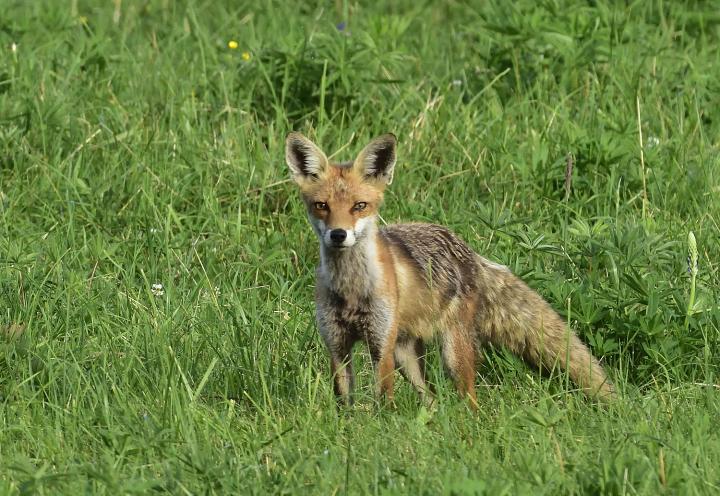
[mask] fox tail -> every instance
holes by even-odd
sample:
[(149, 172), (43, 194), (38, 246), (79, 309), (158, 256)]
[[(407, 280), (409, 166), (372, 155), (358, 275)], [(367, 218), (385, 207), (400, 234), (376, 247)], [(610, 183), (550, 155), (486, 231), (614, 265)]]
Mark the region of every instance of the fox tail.
[[(557, 367), (567, 372), (571, 380), (589, 396), (605, 401), (610, 401), (616, 398), (615, 389), (598, 360), (593, 356), (588, 348), (541, 296), (504, 268), (498, 269), (486, 266), (485, 277), (480, 282), (489, 301), (496, 303), (487, 305), (486, 315), (478, 319), (479, 331), (484, 338), (494, 344), (506, 347), (540, 369), (550, 370)], [(501, 269), (502, 273), (491, 273)]]

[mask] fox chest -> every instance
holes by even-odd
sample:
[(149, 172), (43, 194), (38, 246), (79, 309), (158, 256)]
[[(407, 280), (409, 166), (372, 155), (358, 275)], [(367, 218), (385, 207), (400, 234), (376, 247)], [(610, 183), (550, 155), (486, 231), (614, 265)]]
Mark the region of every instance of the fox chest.
[(391, 318), (389, 305), (381, 299), (373, 298), (359, 298), (352, 301), (338, 294), (329, 293), (325, 298), (319, 298), (317, 302), (317, 316), (321, 334), (332, 340), (339, 339), (354, 341), (361, 340), (374, 341), (385, 336), (389, 327)]

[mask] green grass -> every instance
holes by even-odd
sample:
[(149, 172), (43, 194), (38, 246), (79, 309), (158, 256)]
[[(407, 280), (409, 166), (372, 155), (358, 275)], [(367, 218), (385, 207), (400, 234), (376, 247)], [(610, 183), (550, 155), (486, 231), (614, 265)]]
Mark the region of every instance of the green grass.
[[(715, 2), (572, 2), (568, 1), (335, 3), (237, 2), (31, 2), (4, 0), (0, 25), (0, 494), (142, 494), (153, 491), (177, 494), (388, 494), (712, 494), (720, 490), (720, 306), (720, 19)], [(602, 358), (624, 395), (619, 403), (602, 408), (583, 398), (561, 377), (542, 377), (502, 350), (493, 350), (477, 377), (480, 411), (474, 415), (456, 396), (433, 347), (431, 376), (440, 391), (437, 411), (422, 410), (408, 384), (399, 381), (396, 410), (378, 409), (372, 397), (372, 375), (365, 350), (359, 350), (359, 405), (350, 412), (335, 411), (325, 352), (314, 326), (312, 291), (317, 245), (284, 164), (283, 136), (294, 128), (348, 160), (374, 135), (391, 131), (399, 136), (399, 162), (383, 213), (384, 221), (430, 221), (451, 226), (481, 254), (507, 265), (546, 297)], [(694, 303), (689, 308), (688, 231), (695, 232), (699, 257)], [(565, 174), (568, 155), (574, 165), (567, 198)], [(152, 294), (155, 283), (163, 284), (164, 295)]]

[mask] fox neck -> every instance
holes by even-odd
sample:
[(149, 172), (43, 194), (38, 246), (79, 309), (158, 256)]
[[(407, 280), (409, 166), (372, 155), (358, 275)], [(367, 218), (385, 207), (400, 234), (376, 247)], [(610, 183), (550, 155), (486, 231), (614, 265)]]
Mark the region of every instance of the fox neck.
[(381, 274), (380, 264), (378, 258), (378, 238), (377, 227), (374, 223), (367, 226), (366, 230), (353, 246), (342, 250), (327, 248), (321, 240), (320, 245), (321, 268), (320, 273), (326, 286), (331, 290), (349, 301), (365, 298), (371, 295), (377, 284)]

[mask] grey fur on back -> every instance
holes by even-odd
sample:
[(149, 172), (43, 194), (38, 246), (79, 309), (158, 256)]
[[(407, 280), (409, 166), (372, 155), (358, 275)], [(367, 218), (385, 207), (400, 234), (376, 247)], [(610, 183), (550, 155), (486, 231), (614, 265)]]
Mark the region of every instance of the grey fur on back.
[(428, 286), (439, 288), (443, 291), (445, 297), (449, 300), (457, 296), (467, 296), (477, 290), (478, 272), (477, 255), (465, 242), (454, 233), (445, 227), (440, 225), (416, 223), (390, 225), (381, 229), (380, 233), (387, 242), (401, 250), (423, 275)]

